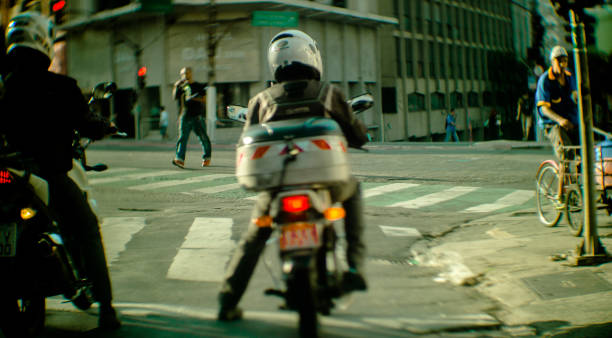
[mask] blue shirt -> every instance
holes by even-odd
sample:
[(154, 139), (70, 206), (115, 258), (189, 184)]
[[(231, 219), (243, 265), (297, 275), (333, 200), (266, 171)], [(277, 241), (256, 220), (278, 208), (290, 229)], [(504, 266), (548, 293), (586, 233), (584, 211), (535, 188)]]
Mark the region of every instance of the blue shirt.
[(576, 81), (570, 72), (565, 69), (565, 85), (561, 85), (550, 67), (548, 71), (542, 74), (538, 81), (535, 99), (538, 112), (540, 118), (538, 126), (543, 129), (548, 125), (556, 124), (556, 122), (545, 116), (541, 111), (541, 107), (546, 105), (552, 109), (557, 114), (567, 119), (574, 124), (578, 126), (578, 117), (577, 106), (572, 99), (572, 92), (576, 91)]
[(451, 115), (452, 114), (447, 114), (446, 121), (446, 131), (448, 131), (452, 132), (456, 130), (456, 124), (455, 126), (456, 120), (455, 116)]

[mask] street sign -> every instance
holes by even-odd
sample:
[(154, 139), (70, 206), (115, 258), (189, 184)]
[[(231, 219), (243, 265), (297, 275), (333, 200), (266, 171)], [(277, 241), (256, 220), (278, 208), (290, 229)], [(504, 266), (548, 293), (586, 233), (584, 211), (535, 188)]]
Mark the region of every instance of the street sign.
[(297, 12), (279, 11), (254, 11), (252, 15), (252, 19), (251, 26), (265, 26), (288, 27), (298, 27), (298, 17), (299, 17)]

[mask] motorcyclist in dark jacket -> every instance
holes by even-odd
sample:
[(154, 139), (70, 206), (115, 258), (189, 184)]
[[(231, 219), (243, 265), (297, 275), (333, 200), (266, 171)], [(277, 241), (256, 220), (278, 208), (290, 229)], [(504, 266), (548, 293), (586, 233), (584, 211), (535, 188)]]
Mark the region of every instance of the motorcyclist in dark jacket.
[(49, 188), (49, 206), (57, 218), (60, 231), (64, 236), (67, 249), (93, 285), (94, 298), (99, 304), (99, 328), (115, 329), (121, 326), (112, 304), (111, 284), (97, 218), (84, 195), (75, 182), (68, 177), (67, 173), (72, 167), (73, 150), (72, 145), (76, 129), (84, 137), (99, 139), (112, 132), (114, 128), (109, 121), (90, 113), (86, 102), (74, 79), (47, 71), (53, 56), (53, 45), (54, 31), (52, 21), (38, 13), (28, 12), (13, 17), (6, 30), (7, 72), (5, 79), (5, 95), (2, 103), (0, 132), (6, 136), (9, 146), (34, 159), (36, 174), (47, 180)]
[[(270, 42), (268, 53), (269, 64), (277, 84), (256, 95), (249, 101), (245, 130), (252, 124), (314, 116), (332, 118), (339, 124), (350, 146), (360, 148), (367, 140), (365, 128), (361, 122), (355, 118), (340, 89), (320, 81), (322, 73), (322, 61), (317, 44), (309, 35), (297, 30), (287, 30), (276, 35)], [(243, 236), (228, 267), (219, 297), (220, 307), (218, 320), (235, 320), (241, 318), (242, 312), (237, 305), (246, 288), (260, 255), (271, 232), (270, 227), (258, 227), (255, 223), (251, 222), (247, 231)], [(365, 246), (362, 240), (364, 226), (361, 191), (358, 181), (352, 176), (350, 181), (342, 187), (331, 191), (333, 199), (342, 203), (346, 211), (345, 226), (349, 270), (343, 274), (343, 287), (345, 291), (366, 290), (367, 286), (362, 274)], [(272, 196), (268, 191), (259, 194), (251, 219), (254, 220), (269, 212)], [(310, 104), (290, 109), (283, 109), (283, 103), (296, 101), (311, 102)]]

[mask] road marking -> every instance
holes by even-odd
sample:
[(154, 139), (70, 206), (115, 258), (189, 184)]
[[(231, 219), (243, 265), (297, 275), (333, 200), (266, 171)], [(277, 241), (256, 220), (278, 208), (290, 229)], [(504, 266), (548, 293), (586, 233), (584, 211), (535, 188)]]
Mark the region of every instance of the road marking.
[(168, 187), (179, 185), (195, 183), (210, 181), (223, 178), (235, 176), (231, 174), (212, 174), (210, 175), (205, 175), (201, 176), (193, 177), (181, 180), (171, 180), (156, 182), (145, 184), (133, 186), (129, 187), (128, 189), (141, 191), (150, 190)]
[(115, 182), (127, 180), (136, 180), (150, 177), (161, 176), (167, 176), (181, 174), (184, 172), (174, 170), (170, 171), (171, 170), (161, 171), (157, 171), (145, 173), (135, 174), (122, 175), (118, 176), (104, 178), (92, 179), (88, 182), (93, 185), (96, 184), (102, 184)]
[(413, 228), (398, 227), (388, 226), (383, 226), (381, 225), (380, 227), (383, 232), (386, 236), (393, 237), (422, 237), (420, 232), (417, 229)]
[(203, 193), (209, 194), (222, 192), (230, 190), (238, 189), (241, 187), (240, 184), (236, 183), (232, 183), (232, 184), (221, 185), (217, 186), (209, 187), (198, 189), (192, 190), (192, 192)]
[(145, 225), (145, 217), (105, 217), (100, 225), (100, 229), (103, 240), (109, 266), (114, 261), (116, 261), (121, 253), (126, 249), (126, 244), (130, 241), (134, 234), (140, 231)]
[(223, 278), (226, 264), (230, 257), (229, 254), (235, 245), (234, 241), (231, 239), (233, 219), (229, 218), (213, 218), (197, 217), (191, 226), (185, 240), (181, 246), (170, 267), (167, 274), (167, 278), (172, 279), (195, 281), (220, 282)]
[(471, 192), (480, 188), (476, 187), (468, 187), (460, 186), (444, 190), (436, 193), (430, 194), (414, 199), (406, 201), (395, 203), (389, 206), (394, 207), (400, 207), (412, 209), (415, 209), (428, 206), (450, 200)]
[(391, 183), (393, 184), (388, 184), (368, 189), (364, 191), (363, 198), (367, 198), (380, 195), (386, 193), (392, 192), (417, 186), (420, 184), (400, 183)]
[(466, 209), (460, 212), (467, 213), (482, 213), (489, 212), (509, 207), (515, 205), (519, 205), (524, 203), (528, 201), (534, 197), (534, 191), (528, 190), (516, 190), (506, 195), (492, 203), (488, 203), (479, 205)]

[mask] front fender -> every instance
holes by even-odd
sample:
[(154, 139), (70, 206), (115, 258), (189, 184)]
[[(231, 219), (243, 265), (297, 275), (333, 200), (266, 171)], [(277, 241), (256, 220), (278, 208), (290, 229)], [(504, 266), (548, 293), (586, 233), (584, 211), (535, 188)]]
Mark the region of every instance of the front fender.
[(543, 167), (548, 164), (554, 167), (557, 172), (559, 171), (559, 164), (554, 160), (548, 160), (544, 161), (540, 164), (536, 173), (536, 181), (537, 179), (539, 174)]

